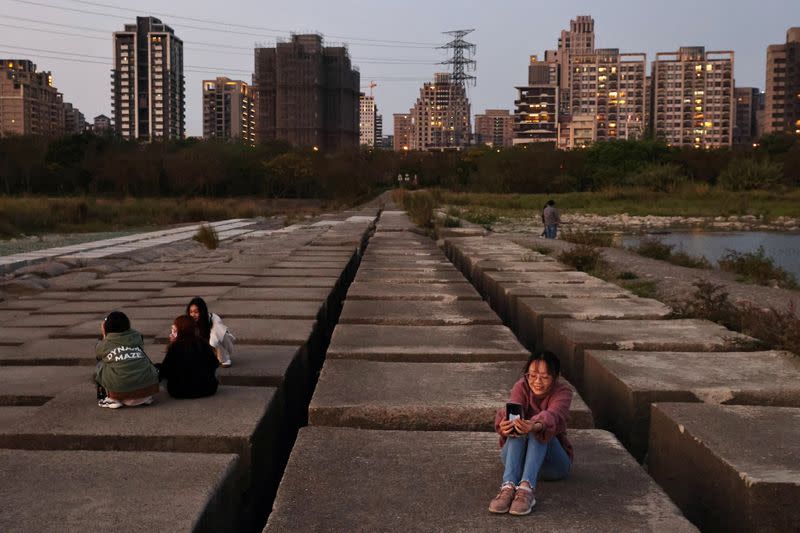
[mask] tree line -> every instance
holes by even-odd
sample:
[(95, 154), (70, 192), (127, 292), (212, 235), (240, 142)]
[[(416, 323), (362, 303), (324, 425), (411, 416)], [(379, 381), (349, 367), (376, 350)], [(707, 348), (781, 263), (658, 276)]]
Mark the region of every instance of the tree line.
[(356, 199), (397, 184), (397, 174), (418, 175), (421, 186), (472, 192), (503, 193), (551, 193), (600, 190), (612, 187), (642, 187), (667, 192), (686, 182), (703, 183), (735, 190), (800, 187), (800, 143), (795, 135), (770, 135), (761, 139), (757, 147), (705, 150), (674, 148), (653, 140), (602, 142), (583, 150), (559, 151), (548, 145), (507, 148), (474, 147), (460, 152), (401, 152), (356, 149), (334, 153), (322, 153), (277, 142), (253, 148), (234, 143), (194, 140), (143, 144), (114, 138), (83, 134), (54, 139), (38, 137), (9, 137), (0, 139), (0, 195), (194, 196), (207, 197), (259, 196), (277, 198)]

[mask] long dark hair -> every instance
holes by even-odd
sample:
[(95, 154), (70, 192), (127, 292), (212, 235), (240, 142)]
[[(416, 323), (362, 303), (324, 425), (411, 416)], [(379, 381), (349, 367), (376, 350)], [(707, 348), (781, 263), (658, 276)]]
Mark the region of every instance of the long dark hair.
[(197, 325), (191, 317), (184, 315), (176, 317), (173, 323), (175, 325), (177, 334), (176, 337), (176, 341), (193, 341), (198, 339), (198, 330)]
[(193, 305), (198, 307), (200, 315), (199, 319), (197, 323), (200, 337), (207, 341), (210, 339), (211, 323), (211, 319), (206, 302), (200, 297), (194, 297), (189, 303), (186, 308), (186, 315), (190, 316), (189, 310)]
[(560, 376), (560, 361), (556, 355), (549, 351), (540, 351), (530, 355), (523, 369), (523, 373), (527, 373), (531, 365), (536, 361), (544, 361), (549, 375), (553, 377), (554, 380)]
[(129, 318), (123, 313), (119, 311), (113, 311), (107, 315), (104, 320), (104, 329), (106, 334), (113, 333), (120, 333), (129, 330), (131, 327)]

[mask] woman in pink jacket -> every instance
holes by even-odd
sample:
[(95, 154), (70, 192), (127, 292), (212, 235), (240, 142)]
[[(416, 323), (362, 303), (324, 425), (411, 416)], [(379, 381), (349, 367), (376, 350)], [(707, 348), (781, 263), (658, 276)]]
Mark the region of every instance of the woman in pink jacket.
[(501, 458), (504, 465), (503, 481), (499, 493), (490, 503), (489, 511), (493, 513), (507, 513), (518, 515), (528, 515), (535, 505), (534, 491), (537, 479), (552, 480), (563, 479), (570, 473), (573, 457), (573, 449), (566, 436), (566, 425), (573, 393), (567, 385), (559, 381), (560, 363), (557, 357), (550, 352), (540, 352), (529, 357), (523, 375), (512, 388), (509, 402), (522, 405), (522, 417), (509, 421), (505, 408), (499, 410), (495, 420), (495, 429), (500, 434)]

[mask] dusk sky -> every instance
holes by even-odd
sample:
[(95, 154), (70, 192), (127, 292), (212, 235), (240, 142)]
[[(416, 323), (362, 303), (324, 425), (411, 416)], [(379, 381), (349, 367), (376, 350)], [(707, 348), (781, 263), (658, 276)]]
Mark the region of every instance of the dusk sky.
[(591, 15), (595, 18), (596, 46), (603, 48), (618, 48), (623, 52), (647, 52), (648, 65), (658, 52), (671, 52), (682, 46), (700, 45), (709, 50), (734, 50), (736, 85), (764, 88), (766, 45), (784, 42), (787, 28), (800, 25), (800, 0), (763, 0), (756, 2), (729, 0), (620, 1), (454, 0), (340, 0), (314, 1), (230, 0), (226, 2), (198, 0), (140, 0), (134, 3), (117, 0), (0, 0), (0, 56), (32, 59), (40, 70), (52, 71), (57, 88), (86, 115), (88, 121), (100, 113), (110, 115), (111, 100), (110, 79), (112, 43), (111, 33), (134, 21), (136, 15), (153, 15), (170, 25), (184, 42), (187, 135), (202, 135), (201, 80), (222, 75), (251, 82), (254, 44), (270, 45), (292, 33), (322, 32), (328, 44), (347, 43), (354, 64), (360, 68), (363, 91), (371, 79), (378, 84), (374, 91), (379, 109), (384, 117), (384, 135), (392, 133), (392, 113), (407, 112), (417, 98), (421, 84), (446, 67), (434, 64), (447, 58), (447, 51), (435, 49), (449, 39), (443, 31), (475, 28), (466, 39), (477, 45), (477, 86), (468, 88), (474, 114), (489, 108), (512, 109), (516, 93), (514, 86), (526, 84), (528, 56), (556, 46), (558, 35), (577, 14)]

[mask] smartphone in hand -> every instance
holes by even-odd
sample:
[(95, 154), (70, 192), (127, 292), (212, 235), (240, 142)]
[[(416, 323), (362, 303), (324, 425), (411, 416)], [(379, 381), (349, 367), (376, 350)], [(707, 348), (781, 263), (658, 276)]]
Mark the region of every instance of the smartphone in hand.
[[(510, 402), (506, 402), (506, 412), (507, 420), (511, 421), (522, 418), (523, 414), (522, 405), (518, 403)], [(512, 435), (518, 435), (518, 434), (515, 428)]]

